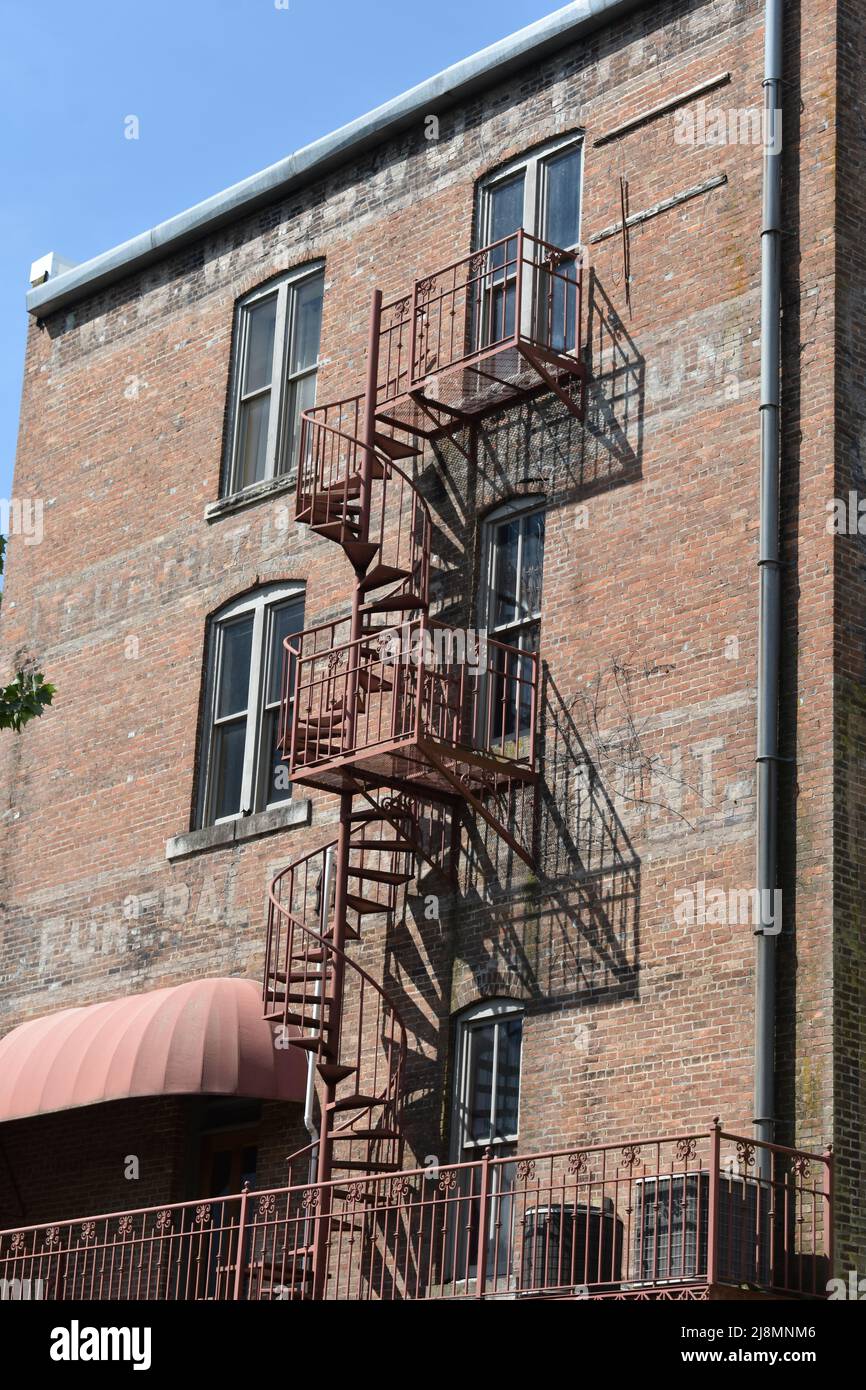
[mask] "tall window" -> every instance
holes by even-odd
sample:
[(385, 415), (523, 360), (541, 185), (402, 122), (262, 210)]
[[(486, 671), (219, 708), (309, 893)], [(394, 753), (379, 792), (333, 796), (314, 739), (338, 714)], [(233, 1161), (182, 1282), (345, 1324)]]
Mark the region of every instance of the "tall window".
[[(483, 343), (510, 336), (514, 332), (516, 311), (517, 253), (516, 232), (519, 228), (566, 251), (576, 249), (579, 243), (582, 154), (582, 139), (570, 136), (544, 146), (498, 170), (480, 185), (475, 245), (479, 248), (497, 243), (490, 253), (489, 288), (480, 303), (479, 334)], [(559, 351), (574, 348), (575, 309), (573, 292), (560, 278), (550, 277), (552, 304), (548, 305), (547, 285), (537, 287), (537, 302), (553, 321), (535, 325), (538, 335)], [(531, 277), (526, 276), (521, 322), (527, 331), (533, 292)], [(558, 268), (567, 274), (575, 263), (569, 259)]]
[(320, 265), (291, 273), (247, 295), (238, 308), (234, 354), (229, 466), (225, 471), (225, 492), (234, 493), (267, 479), (288, 473), (297, 455), (302, 411), (314, 405), (319, 351), (324, 277)]
[(457, 1044), (455, 1059), (454, 1132), (453, 1156), (455, 1161), (467, 1161), (479, 1156), (481, 1150), (517, 1142), (519, 1126), (519, 1097), (523, 1018), (522, 1009), (512, 1001), (485, 1001), (464, 1014), (458, 1019)]
[(523, 1018), (522, 1008), (511, 1000), (481, 1002), (460, 1016), (457, 1023), (452, 1119), (451, 1161), (473, 1165), (459, 1170), (458, 1189), (461, 1198), (450, 1210), (446, 1260), (456, 1279), (474, 1279), (481, 1250), (486, 1250), (485, 1266), (489, 1277), (506, 1277), (511, 1258), (513, 1162), (500, 1163), (491, 1172), (487, 1230), (480, 1230), (480, 1176), (477, 1162), (488, 1147), (498, 1159), (512, 1155), (519, 1133), (519, 1103)]
[[(521, 499), (496, 510), (484, 522), (482, 558), (485, 581), (482, 585), (480, 621), (494, 642), (527, 653), (537, 653), (539, 649), (545, 528), (544, 507), (537, 499)], [(491, 696), (494, 723), (493, 733), (500, 742), (528, 734), (531, 727), (532, 707), (531, 664), (494, 644), (491, 648), (492, 668), (496, 674)]]
[(272, 585), (236, 600), (215, 615), (210, 624), (206, 719), (201, 765), (199, 824), (208, 825), (271, 808), (291, 797), (286, 765), (278, 755), (277, 739), (285, 638), (303, 628), (304, 595), (302, 585)]

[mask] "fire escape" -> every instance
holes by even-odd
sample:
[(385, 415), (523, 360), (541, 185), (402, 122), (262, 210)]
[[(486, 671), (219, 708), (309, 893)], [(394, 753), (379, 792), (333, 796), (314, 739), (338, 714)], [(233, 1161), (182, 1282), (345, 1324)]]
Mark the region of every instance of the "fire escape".
[[(407, 1037), (397, 1008), (381, 985), (351, 957), (351, 943), (362, 939), (365, 922), (392, 925), (418, 856), (442, 868), (461, 814), (467, 805), (529, 864), (532, 855), (508, 818), (511, 793), (534, 782), (538, 655), (490, 640), (482, 661), (470, 663), (458, 635), (429, 615), (432, 521), (427, 505), (408, 470), (430, 440), (450, 436), (471, 461), (472, 428), (483, 415), (545, 390), (557, 394), (571, 413), (583, 419), (586, 368), (580, 356), (581, 274), (573, 255), (520, 231), (414, 283), (411, 292), (385, 305), (378, 290), (372, 296), (364, 394), (311, 408), (303, 416), (296, 501), (296, 518), (341, 549), (354, 573), (350, 614), (286, 639), (280, 743), (293, 782), (331, 791), (340, 798), (339, 837), (282, 870), (270, 888), (264, 988), (265, 1017), (288, 1026), (288, 1042), (311, 1053), (320, 1080), (321, 1124), (318, 1142), (310, 1146), (311, 1175), (322, 1185), (337, 1177), (397, 1171), (403, 1166), (402, 1100)], [(323, 1290), (329, 1218), (321, 1209), (312, 1250), (315, 1287)], [(340, 1190), (321, 1187), (325, 1205)]]

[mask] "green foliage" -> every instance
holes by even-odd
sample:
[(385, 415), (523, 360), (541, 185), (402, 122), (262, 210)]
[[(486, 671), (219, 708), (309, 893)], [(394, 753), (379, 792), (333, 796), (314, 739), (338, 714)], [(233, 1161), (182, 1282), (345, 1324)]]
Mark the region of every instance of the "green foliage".
[[(17, 732), (32, 718), (40, 716), (46, 707), (52, 703), (55, 687), (45, 681), (43, 673), (37, 670), (33, 661), (24, 661), (11, 683), (0, 689), (0, 729), (10, 728)], [(0, 536), (0, 574), (2, 576), (6, 539)]]

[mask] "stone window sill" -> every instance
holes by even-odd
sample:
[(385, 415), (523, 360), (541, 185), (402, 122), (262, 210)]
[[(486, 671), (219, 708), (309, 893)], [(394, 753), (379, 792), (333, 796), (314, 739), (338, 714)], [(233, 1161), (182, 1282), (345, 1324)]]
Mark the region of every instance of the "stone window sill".
[(231, 515), (258, 502), (283, 495), (294, 490), (296, 483), (296, 474), (291, 474), (264, 480), (235, 493), (207, 504), (204, 515), (206, 522), (214, 522), (227, 515)]
[(210, 850), (227, 847), (290, 827), (311, 824), (311, 801), (307, 798), (294, 798), (283, 805), (252, 815), (176, 835), (166, 842), (166, 858), (172, 861)]

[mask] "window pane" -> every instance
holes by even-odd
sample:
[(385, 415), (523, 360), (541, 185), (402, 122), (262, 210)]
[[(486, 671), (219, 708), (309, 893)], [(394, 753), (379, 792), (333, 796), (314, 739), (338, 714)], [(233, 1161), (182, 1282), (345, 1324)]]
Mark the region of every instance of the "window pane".
[(316, 373), (301, 378), (289, 385), (285, 420), (283, 456), (277, 471), (281, 474), (289, 472), (293, 462), (298, 456), (302, 412), (315, 404), (316, 386)]
[(222, 628), (218, 689), (216, 703), (216, 715), (218, 719), (234, 714), (239, 714), (247, 711), (250, 669), (250, 661), (254, 616), (250, 614), (233, 622), (226, 623)]
[(258, 390), (271, 384), (277, 296), (273, 295), (245, 311), (247, 328), (243, 385), (244, 395)]
[(540, 616), (543, 563), (544, 533), (545, 520), (543, 512), (538, 512), (527, 518), (524, 523), (524, 535), (520, 578), (521, 618), (535, 617)]
[(514, 621), (517, 613), (518, 575), (517, 560), (520, 522), (516, 521), (501, 523), (495, 528), (493, 540), (494, 551), (493, 564), (494, 588), (492, 610), (492, 621), (495, 629)]
[(263, 744), (267, 761), (265, 767), (265, 786), (263, 790), (263, 807), (281, 801), (288, 800), (291, 796), (291, 785), (288, 780), (288, 763), (283, 760), (277, 745), (279, 721), (279, 709), (273, 709), (266, 712), (263, 721)]
[(323, 278), (318, 276), (301, 284), (295, 292), (293, 315), (293, 338), (289, 370), (293, 373), (315, 365), (319, 354), (323, 291)]
[(241, 417), (238, 437), (240, 461), (238, 484), (241, 489), (265, 477), (270, 398), (269, 392), (241, 405)]
[(512, 179), (492, 187), (487, 195), (489, 199), (489, 242), (494, 242), (509, 236), (523, 225), (525, 175), (521, 172)]
[(522, 1034), (522, 1019), (516, 1016), (499, 1025), (499, 1045), (496, 1094), (496, 1115), (495, 1134), (501, 1138), (516, 1134), (518, 1130), (519, 1083)]
[[(284, 653), (283, 643), (287, 637), (302, 630), (303, 620), (303, 604), (295, 600), (272, 610), (271, 623), (268, 688), (266, 695), (266, 703), (271, 704), (280, 701)], [(292, 687), (291, 682), (288, 688), (291, 696)]]
[(213, 819), (238, 814), (241, 810), (241, 797), (247, 720), (243, 718), (228, 724), (215, 726), (212, 756), (212, 773), (214, 781)]
[(494, 1027), (490, 1025), (469, 1028), (467, 1039), (468, 1053), (467, 1137), (473, 1140), (482, 1141), (491, 1137), (491, 1116), (493, 1085)]
[(546, 214), (544, 218), (545, 239), (560, 247), (568, 248), (577, 244), (579, 236), (580, 151), (578, 147), (549, 160), (546, 165)]

